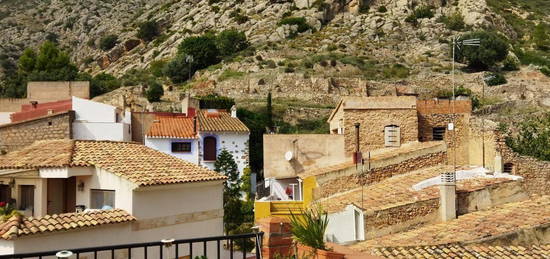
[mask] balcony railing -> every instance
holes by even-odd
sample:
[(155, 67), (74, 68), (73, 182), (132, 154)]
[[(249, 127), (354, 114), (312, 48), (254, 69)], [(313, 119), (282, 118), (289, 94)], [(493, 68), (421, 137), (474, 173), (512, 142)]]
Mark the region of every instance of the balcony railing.
[[(78, 259), (83, 258), (92, 258), (96, 259), (101, 258), (141, 258), (145, 259), (152, 258), (162, 259), (167, 258), (181, 258), (180, 256), (188, 256), (192, 259), (199, 258), (225, 258), (235, 259), (240, 258), (246, 259), (252, 257), (258, 259), (262, 259), (261, 252), (263, 232), (253, 233), (190, 239), (170, 240), (164, 240), (156, 242), (140, 243), (72, 249), (61, 251), (50, 251), (31, 253), (26, 253), (7, 255), (0, 255), (0, 259), (9, 258), (74, 258)], [(209, 254), (209, 245), (214, 245), (217, 251), (213, 254)], [(228, 255), (222, 253), (222, 247), (226, 247), (230, 250)], [(255, 256), (246, 252), (252, 248), (255, 248)], [(194, 251), (194, 244), (196, 248), (199, 243), (199, 251)]]

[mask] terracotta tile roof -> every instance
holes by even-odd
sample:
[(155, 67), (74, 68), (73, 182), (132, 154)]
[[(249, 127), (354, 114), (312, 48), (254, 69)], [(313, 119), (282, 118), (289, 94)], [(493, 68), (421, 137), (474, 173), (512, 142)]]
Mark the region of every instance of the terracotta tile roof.
[(62, 167), (71, 165), (72, 159), (72, 153), (74, 144), (74, 140), (62, 139), (50, 140), (37, 141), (32, 145), (21, 150), (9, 152), (9, 153), (0, 157), (0, 169), (34, 169), (48, 167)]
[(249, 130), (244, 123), (237, 118), (233, 118), (228, 112), (221, 110), (217, 110), (213, 109), (211, 110), (202, 110), (198, 112), (198, 119), (199, 123), (200, 131), (207, 132), (249, 132)]
[(8, 240), (23, 236), (35, 234), (70, 230), (97, 226), (101, 225), (128, 222), (136, 220), (137, 219), (125, 211), (120, 209), (115, 209), (111, 210), (96, 210), (87, 212), (75, 213), (55, 214), (37, 218), (18, 215), (13, 216), (5, 221), (0, 223), (0, 238)]
[(193, 118), (189, 117), (181, 116), (176, 116), (156, 115), (155, 120), (150, 127), (146, 135), (147, 137), (158, 138), (184, 138), (188, 139), (193, 138), (198, 138), (194, 128)]
[(37, 141), (32, 145), (19, 151), (12, 152), (0, 157), (0, 169), (33, 169), (47, 167), (86, 166), (95, 166), (106, 170), (141, 186), (222, 180), (227, 178), (216, 172), (181, 159), (171, 156), (137, 143), (106, 141), (62, 140)]
[(519, 202), (511, 203), (487, 210), (474, 212), (460, 216), (455, 220), (440, 223), (421, 227), (408, 231), (384, 236), (355, 244), (352, 248), (360, 250), (368, 250), (373, 247), (427, 246), (436, 245), (454, 244), (464, 242), (480, 242), (484, 240), (517, 233), (522, 230), (528, 231), (532, 229), (550, 224), (550, 196), (542, 196), (532, 199)]
[(542, 244), (544, 245), (522, 246), (501, 246), (479, 245), (469, 245), (465, 246), (459, 245), (421, 246), (407, 247), (393, 247), (377, 248), (373, 249), (373, 254), (387, 258), (488, 258), (550, 258), (550, 244)]
[[(443, 172), (451, 170), (453, 166), (442, 165), (421, 169), (408, 173), (395, 176), (374, 184), (370, 185), (364, 187), (363, 204), (367, 211), (375, 211), (431, 199), (437, 199), (439, 196), (439, 191), (436, 185), (417, 191), (413, 190), (412, 186), (417, 183), (430, 178), (438, 176)], [(361, 204), (361, 189), (359, 188), (321, 200), (320, 201), (324, 209), (331, 213), (343, 210), (349, 203)], [(474, 179), (459, 180), (457, 183), (457, 192), (469, 192), (481, 189), (491, 185), (512, 181), (511, 179), (503, 178), (472, 178)]]

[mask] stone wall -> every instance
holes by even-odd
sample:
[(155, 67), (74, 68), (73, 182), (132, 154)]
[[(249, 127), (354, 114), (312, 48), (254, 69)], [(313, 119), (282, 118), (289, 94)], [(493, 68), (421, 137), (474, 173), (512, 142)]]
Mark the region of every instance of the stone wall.
[(366, 173), (363, 177), (359, 177), (354, 165), (338, 172), (332, 172), (339, 177), (318, 177), (317, 180), (319, 186), (315, 191), (314, 197), (317, 199), (329, 197), (335, 194), (343, 192), (360, 187), (362, 182), (367, 185), (378, 182), (393, 176), (406, 173), (423, 168), (445, 163), (446, 159), (446, 155), (445, 152), (436, 152), (413, 158), (397, 163), (377, 168), (373, 168), (371, 171)]
[(72, 129), (71, 125), (75, 116), (73, 111), (66, 112), (42, 117), (34, 119), (0, 126), (0, 151), (8, 152), (20, 149), (33, 143), (34, 141), (52, 139), (72, 139)]
[(345, 145), (347, 152), (354, 152), (356, 144), (354, 123), (360, 123), (360, 150), (363, 152), (377, 148), (384, 147), (385, 142), (384, 135), (385, 126), (396, 125), (400, 127), (400, 132), (401, 144), (418, 140), (418, 119), (416, 109), (386, 109), (384, 110), (344, 110), (344, 123)]
[(90, 85), (88, 81), (50, 81), (46, 82), (40, 81), (35, 81), (27, 83), (27, 99), (35, 101), (54, 101), (67, 99), (71, 99), (72, 96), (74, 96), (85, 99), (90, 99)]
[(505, 136), (495, 131), (497, 142), (497, 150), (501, 155), (503, 164), (510, 163), (513, 165), (512, 174), (522, 176), (525, 190), (527, 191), (530, 196), (535, 195), (546, 195), (550, 194), (550, 161), (544, 161), (528, 156), (523, 156), (515, 152), (505, 144)]

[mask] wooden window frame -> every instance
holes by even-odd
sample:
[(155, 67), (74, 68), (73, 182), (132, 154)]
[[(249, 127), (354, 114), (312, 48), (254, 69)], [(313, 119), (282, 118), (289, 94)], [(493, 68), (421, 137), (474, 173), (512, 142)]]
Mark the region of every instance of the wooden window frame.
[[(191, 153), (192, 151), (192, 143), (190, 142), (172, 142), (171, 145), (171, 152), (174, 153)], [(189, 148), (183, 148), (181, 149), (177, 148), (178, 146), (187, 147)]]

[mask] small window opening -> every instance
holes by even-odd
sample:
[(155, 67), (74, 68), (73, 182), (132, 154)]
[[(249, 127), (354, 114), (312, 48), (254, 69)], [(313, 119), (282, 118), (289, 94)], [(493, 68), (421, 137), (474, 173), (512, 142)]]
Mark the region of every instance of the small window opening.
[(52, 121), (48, 121), (48, 126), (51, 126), (52, 125)]
[(172, 152), (191, 152), (191, 143), (189, 142), (173, 142), (171, 145)]
[(503, 173), (512, 174), (513, 172), (513, 167), (514, 167), (513, 163), (506, 163), (504, 164)]
[(444, 140), (446, 128), (444, 127), (434, 127), (432, 131), (433, 139), (433, 140), (437, 141), (441, 141)]

